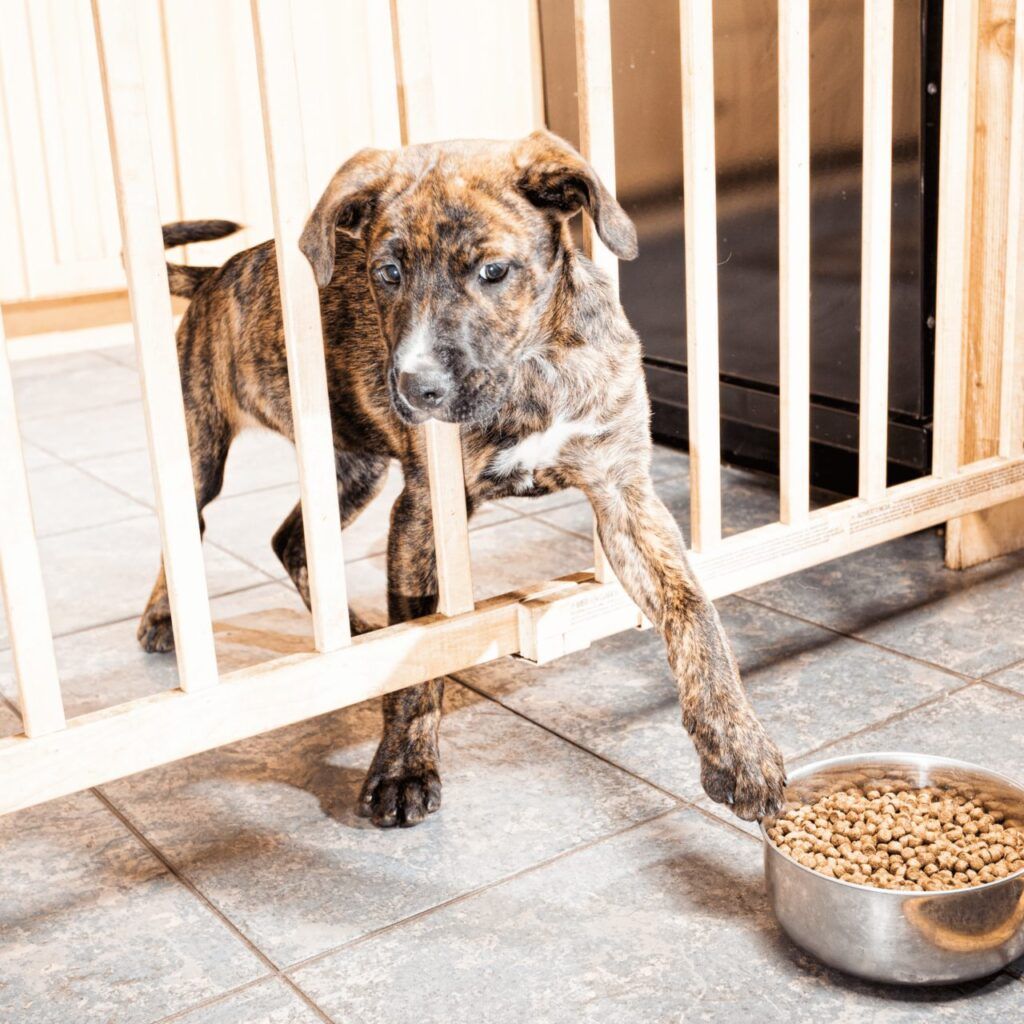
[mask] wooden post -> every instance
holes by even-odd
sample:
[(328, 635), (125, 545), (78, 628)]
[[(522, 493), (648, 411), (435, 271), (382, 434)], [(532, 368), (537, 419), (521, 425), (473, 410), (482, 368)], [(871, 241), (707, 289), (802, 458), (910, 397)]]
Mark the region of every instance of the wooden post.
[(2, 319), (0, 317), (0, 478), (3, 482), (3, 498), (0, 502), (0, 579), (12, 652), (24, 733), (31, 737), (63, 729), (65, 721), (48, 612), (32, 519), (30, 497), (14, 400), (14, 393)]
[(192, 691), (217, 683), (217, 668), (195, 495), (157, 199), (133, 0), (93, 0), (92, 6), (120, 220), (153, 477), (159, 515), (166, 578), (181, 688)]
[(691, 493), (691, 547), (699, 553), (715, 546), (721, 539), (721, 457), (719, 411), (719, 364), (716, 196), (712, 0), (680, 0), (680, 31), (682, 86), (687, 356)]
[[(446, 615), (456, 615), (474, 607), (462, 450), (459, 425), (431, 419), (424, 426), (430, 486), (439, 591), (438, 611)], [(400, 108), (402, 144), (429, 141), (435, 137), (435, 116), (429, 41), (428, 6), (415, 0), (391, 0), (396, 79)]]
[(290, 0), (252, 0), (252, 14), (275, 234), (275, 242), (299, 478), (315, 641), (318, 651), (334, 650), (351, 642), (334, 449), (318, 291), (312, 270), (297, 243), (310, 210), (309, 191), (292, 26)]
[[(1012, 387), (1019, 370), (1014, 354), (1021, 341), (1016, 332), (1016, 296), (1018, 281), (1021, 161), (1019, 131), (1011, 132), (1011, 126), (1020, 124), (1020, 33), (1013, 30), (1021, 5), (1014, 0), (980, 0), (976, 25), (978, 51), (975, 82), (972, 197), (968, 237), (968, 293), (965, 320), (964, 377), (959, 420), (959, 457), (962, 464), (999, 453), (1020, 452), (1019, 416), (1022, 393)], [(965, 568), (1024, 546), (1024, 503), (1014, 502), (950, 521), (946, 534), (946, 563), (952, 568)]]
[(894, 0), (868, 0), (864, 5), (864, 79), (861, 300), (860, 335), (859, 496), (873, 502), (883, 496), (887, 480), (887, 459), (891, 241)]
[(778, 8), (779, 38), (779, 202), (780, 233), (780, 521), (787, 524), (804, 522), (809, 514), (810, 394), (810, 207), (809, 0), (780, 0)]
[[(580, 144), (581, 153), (595, 169), (609, 191), (614, 195), (616, 186), (615, 145), (610, 15), (609, 0), (575, 0), (575, 45)], [(617, 291), (619, 280), (618, 260), (599, 239), (590, 220), (584, 216), (582, 226), (583, 252), (609, 276)], [(615, 577), (602, 546), (595, 521), (593, 532), (595, 577), (602, 582), (609, 582)]]

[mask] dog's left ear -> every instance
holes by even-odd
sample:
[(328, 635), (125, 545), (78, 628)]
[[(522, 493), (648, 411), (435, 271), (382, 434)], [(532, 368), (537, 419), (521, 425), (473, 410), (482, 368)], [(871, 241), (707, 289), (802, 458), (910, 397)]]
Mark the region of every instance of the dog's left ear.
[(335, 233), (340, 230), (352, 237), (358, 237), (376, 208), (378, 197), (390, 178), (396, 155), (390, 151), (366, 148), (360, 151), (343, 164), (334, 175), (310, 216), (300, 237), (299, 246), (311, 264), (319, 287), (324, 288), (333, 277), (335, 258)]
[(638, 254), (636, 229), (630, 219), (613, 196), (605, 187), (590, 164), (566, 141), (546, 130), (537, 130), (518, 144), (514, 154), (518, 175), (518, 189), (536, 206), (565, 220), (584, 208), (589, 214), (601, 239), (618, 258), (632, 261)]

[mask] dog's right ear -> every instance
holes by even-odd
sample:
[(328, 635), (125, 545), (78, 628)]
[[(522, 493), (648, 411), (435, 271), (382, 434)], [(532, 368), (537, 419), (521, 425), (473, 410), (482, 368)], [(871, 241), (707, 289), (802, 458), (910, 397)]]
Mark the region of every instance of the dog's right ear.
[(332, 178), (309, 218), (300, 237), (299, 246), (311, 264), (319, 287), (324, 288), (333, 277), (335, 258), (335, 234), (338, 229), (353, 237), (358, 237), (374, 212), (379, 194), (389, 180), (396, 154), (390, 151), (368, 148), (357, 153), (342, 165)]

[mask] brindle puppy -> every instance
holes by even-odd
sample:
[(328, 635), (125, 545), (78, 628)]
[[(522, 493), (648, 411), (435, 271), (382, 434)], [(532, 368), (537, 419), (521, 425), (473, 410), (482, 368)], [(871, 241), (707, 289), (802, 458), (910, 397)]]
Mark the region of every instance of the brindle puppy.
[[(772, 813), (780, 804), (784, 775), (782, 757), (751, 710), (716, 612), (687, 565), (681, 533), (650, 482), (649, 408), (638, 341), (607, 278), (573, 247), (566, 221), (584, 208), (607, 246), (623, 260), (636, 257), (634, 226), (588, 165), (567, 143), (544, 131), (517, 142), (455, 142), (386, 151), (364, 150), (342, 165), (313, 211), (300, 242), (320, 285), (342, 524), (349, 524), (378, 492), (392, 456), (402, 463), (405, 487), (392, 509), (388, 553), (388, 609), (391, 623), (433, 612), (437, 593), (426, 460), (420, 424), (429, 417), (462, 424), (468, 510), (510, 495), (538, 495), (576, 486), (593, 504), (602, 543), (622, 585), (663, 635), (679, 691), (683, 722), (701, 756), (701, 780), (708, 794), (748, 820)], [(226, 454), (234, 435), (253, 422), (293, 437), (274, 248), (269, 241), (236, 255), (220, 268), (170, 268), (172, 291), (193, 297), (177, 336), (199, 512), (221, 489)], [(443, 682), (435, 680), (384, 697), (384, 734), (360, 795), (360, 811), (381, 826), (414, 825), (439, 807), (438, 738)], [(301, 508), (297, 505), (274, 535), (272, 545), (308, 605), (309, 601)], [(148, 651), (168, 651), (174, 645), (162, 573), (139, 626), (139, 640)], [(171, 226), (169, 241), (220, 236), (234, 227), (227, 223)]]

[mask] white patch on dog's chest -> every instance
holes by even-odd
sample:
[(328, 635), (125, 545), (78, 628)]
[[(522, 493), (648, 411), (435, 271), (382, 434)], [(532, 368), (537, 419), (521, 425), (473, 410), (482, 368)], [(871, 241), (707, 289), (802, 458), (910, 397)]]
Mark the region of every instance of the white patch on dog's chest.
[(590, 436), (600, 433), (605, 428), (591, 420), (567, 420), (558, 418), (544, 431), (535, 432), (523, 437), (512, 447), (499, 451), (494, 457), (489, 467), (492, 474), (497, 477), (506, 477), (515, 474), (531, 474), (555, 465), (564, 446), (570, 439), (580, 436)]

